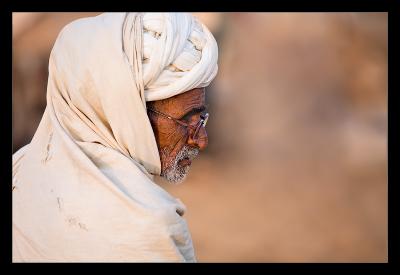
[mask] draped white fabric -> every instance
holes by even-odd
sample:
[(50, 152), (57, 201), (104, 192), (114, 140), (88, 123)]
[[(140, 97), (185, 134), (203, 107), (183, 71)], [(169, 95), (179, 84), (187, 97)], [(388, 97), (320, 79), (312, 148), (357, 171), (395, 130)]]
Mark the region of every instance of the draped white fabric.
[(34, 261), (38, 262), (67, 261), (89, 262), (104, 261), (196, 261), (187, 222), (182, 217), (186, 207), (153, 182), (153, 175), (159, 175), (161, 167), (156, 141), (145, 109), (146, 101), (167, 98), (194, 88), (206, 86), (216, 76), (217, 47), (214, 39), (205, 26), (198, 22), (189, 14), (168, 14), (107, 13), (94, 17), (79, 19), (67, 25), (59, 34), (50, 56), (46, 110), (32, 141), (13, 155), (13, 261)]

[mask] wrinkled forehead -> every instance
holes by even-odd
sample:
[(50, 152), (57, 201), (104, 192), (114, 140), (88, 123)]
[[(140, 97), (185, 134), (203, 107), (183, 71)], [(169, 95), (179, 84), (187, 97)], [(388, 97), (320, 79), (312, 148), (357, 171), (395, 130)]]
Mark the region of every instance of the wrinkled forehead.
[(206, 100), (205, 93), (205, 88), (196, 88), (191, 90), (190, 90), (181, 94), (165, 99), (157, 101), (148, 102), (150, 105), (160, 111), (163, 111), (177, 117), (179, 117), (190, 111), (194, 109), (205, 109)]

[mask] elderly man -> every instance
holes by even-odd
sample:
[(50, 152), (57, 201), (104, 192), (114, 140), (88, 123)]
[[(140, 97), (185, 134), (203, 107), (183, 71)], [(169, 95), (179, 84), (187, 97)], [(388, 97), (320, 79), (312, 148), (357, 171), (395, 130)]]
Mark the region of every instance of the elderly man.
[(13, 155), (13, 261), (57, 262), (62, 261), (108, 262), (133, 261), (196, 261), (190, 233), (183, 217), (185, 206), (152, 181), (154, 176), (159, 174), (171, 182), (180, 182), (185, 178), (192, 160), (208, 143), (205, 127), (208, 117), (205, 107), (205, 89), (217, 74), (217, 44), (209, 30), (192, 15), (184, 13), (106, 13), (95, 17), (80, 19), (69, 24), (59, 34), (50, 56), (46, 107), (43, 117), (31, 142)]

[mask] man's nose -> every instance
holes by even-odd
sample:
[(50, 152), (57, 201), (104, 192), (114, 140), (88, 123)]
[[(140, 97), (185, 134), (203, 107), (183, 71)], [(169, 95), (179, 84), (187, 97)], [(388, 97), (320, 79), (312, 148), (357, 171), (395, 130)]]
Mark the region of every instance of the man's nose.
[(194, 140), (192, 137), (189, 137), (187, 144), (189, 145), (198, 147), (200, 151), (204, 150), (207, 147), (208, 143), (208, 138), (206, 130), (203, 126), (199, 131), (197, 136)]

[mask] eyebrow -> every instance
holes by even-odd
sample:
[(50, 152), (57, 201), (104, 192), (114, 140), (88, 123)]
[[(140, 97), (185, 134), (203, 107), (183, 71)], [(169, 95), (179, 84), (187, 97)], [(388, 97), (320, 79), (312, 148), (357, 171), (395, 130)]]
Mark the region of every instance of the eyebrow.
[(198, 113), (204, 112), (207, 108), (207, 106), (203, 105), (202, 106), (196, 107), (195, 107), (191, 109), (183, 115), (180, 118), (180, 119), (187, 118)]

